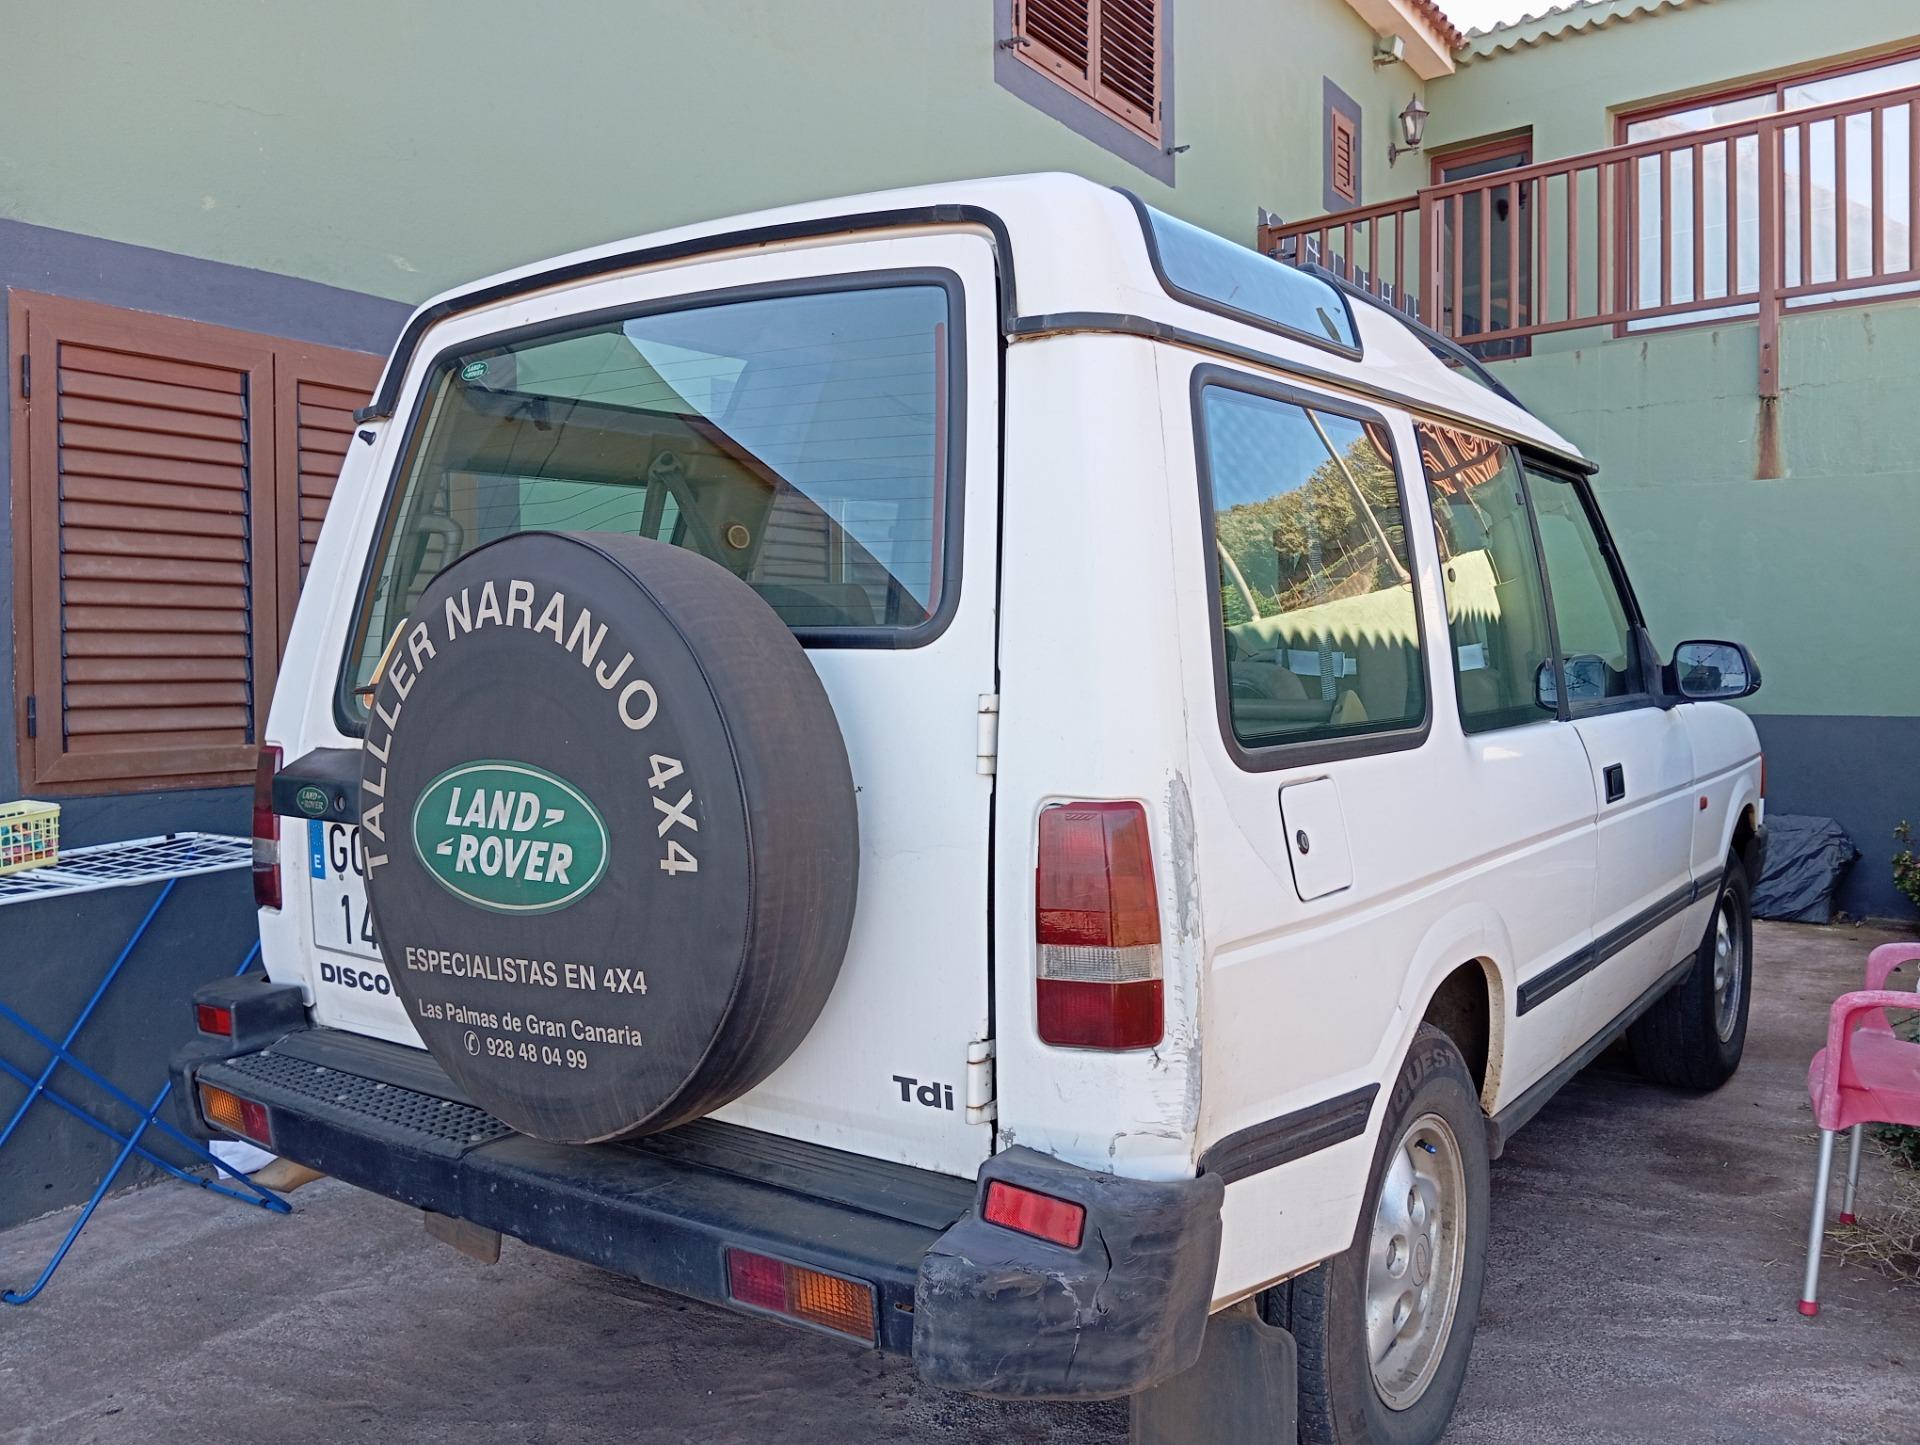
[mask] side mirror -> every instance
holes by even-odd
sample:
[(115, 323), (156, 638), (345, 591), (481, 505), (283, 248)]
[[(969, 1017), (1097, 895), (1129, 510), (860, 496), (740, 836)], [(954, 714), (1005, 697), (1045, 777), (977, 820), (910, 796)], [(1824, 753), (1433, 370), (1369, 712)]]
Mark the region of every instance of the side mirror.
[(1667, 691), (1689, 701), (1712, 700), (1725, 701), (1753, 695), (1761, 685), (1760, 671), (1750, 652), (1740, 644), (1725, 641), (1691, 640), (1678, 644), (1665, 670)]
[[(1570, 704), (1577, 704), (1604, 700), (1608, 694), (1609, 669), (1606, 660), (1597, 655), (1584, 654), (1567, 657), (1561, 666), (1566, 676)], [(1536, 702), (1544, 710), (1557, 711), (1558, 700), (1554, 669), (1551, 660), (1541, 663), (1536, 672)]]

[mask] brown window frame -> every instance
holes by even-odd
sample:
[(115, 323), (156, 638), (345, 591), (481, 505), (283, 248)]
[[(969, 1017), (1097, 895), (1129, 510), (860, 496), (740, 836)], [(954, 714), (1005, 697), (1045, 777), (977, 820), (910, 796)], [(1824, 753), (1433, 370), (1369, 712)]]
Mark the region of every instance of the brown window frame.
[(1920, 44), (1908, 44), (1887, 52), (1819, 63), (1809, 68), (1791, 71), (1769, 80), (1739, 82), (1693, 92), (1653, 104), (1615, 111), (1614, 144), (1626, 144), (1630, 125), (1702, 106), (1772, 94), (1782, 114), (1787, 111), (1785, 90), (1799, 84), (1920, 58)]
[[(13, 527), (14, 709), (19, 780), (24, 791), (50, 798), (245, 784), (251, 776), (301, 578), (301, 482), (345, 450), (336, 434), (322, 443), (312, 429), (316, 420), (337, 429), (337, 410), (311, 416), (303, 438), (300, 387), (311, 384), (370, 393), (382, 360), (376, 356), (71, 298), (14, 290), (8, 294), (12, 436), (9, 508)], [(68, 526), (63, 429), (80, 423), (165, 436), (131, 405), (124, 421), (77, 423), (63, 414), (78, 399), (62, 394), (62, 348), (71, 346), (127, 356), (136, 369), (196, 368), (238, 375), (242, 479), (244, 623), (233, 635), (245, 636), (246, 725), (212, 724), (199, 742), (191, 723), (140, 747), (137, 733), (112, 732), (130, 741), (92, 753), (69, 750), (68, 615), (67, 574), (62, 526)], [(182, 502), (214, 503), (215, 494), (187, 495), (198, 484), (188, 483), (179, 502), (140, 500), (140, 506), (187, 511)], [(196, 600), (166, 604), (187, 611), (211, 605), (231, 614), (237, 604)], [(155, 488), (151, 483), (107, 480), (104, 489)], [(193, 582), (158, 579), (163, 586), (192, 586)]]
[[(1013, 0), (1013, 50), (1020, 62), (1061, 86), (1101, 114), (1154, 145), (1164, 145), (1168, 0)], [(1153, 29), (1152, 108), (1146, 109), (1103, 80), (1102, 31), (1107, 9), (1124, 5), (1149, 12)], [(1029, 7), (1035, 3), (1053, 7), (1079, 6), (1086, 14), (1086, 57), (1084, 65), (1034, 32), (1029, 22)]]
[[(1920, 58), (1920, 43), (1909, 43), (1884, 52), (1821, 62), (1805, 69), (1791, 70), (1768, 80), (1736, 82), (1679, 95), (1657, 103), (1614, 110), (1614, 144), (1626, 146), (1631, 125), (1703, 106), (1771, 95), (1777, 103), (1776, 115), (1792, 114), (1786, 103), (1786, 92), (1791, 86)], [(1626, 188), (1631, 182), (1631, 173), (1623, 166), (1616, 187), (1612, 243), (1623, 256), (1631, 242)], [(1653, 335), (1717, 326), (1754, 319), (1745, 313), (1730, 318), (1721, 316), (1668, 318)], [(1850, 297), (1832, 301), (1794, 306), (1796, 315), (1856, 304)], [(1609, 332), (1615, 339), (1649, 334), (1648, 330), (1635, 331), (1625, 322), (1615, 322)]]

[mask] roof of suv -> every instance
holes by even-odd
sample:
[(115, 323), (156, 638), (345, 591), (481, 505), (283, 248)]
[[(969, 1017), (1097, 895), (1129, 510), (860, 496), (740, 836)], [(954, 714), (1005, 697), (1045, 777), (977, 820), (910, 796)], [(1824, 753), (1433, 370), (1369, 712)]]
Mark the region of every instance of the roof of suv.
[(1576, 461), (1578, 450), (1528, 411), (1439, 359), (1424, 338), (1383, 306), (1347, 305), (1359, 351), (1186, 300), (1164, 284), (1139, 203), (1126, 193), (1065, 173), (1044, 173), (911, 187), (783, 207), (675, 228), (581, 250), (498, 273), (427, 300), (410, 318), (367, 416), (392, 415), (407, 365), (425, 332), (446, 316), (477, 311), (510, 297), (704, 255), (886, 227), (978, 225), (991, 231), (1000, 250), (1002, 328), (1013, 338), (1065, 331), (1126, 330), (1229, 355), (1351, 391), (1470, 422)]

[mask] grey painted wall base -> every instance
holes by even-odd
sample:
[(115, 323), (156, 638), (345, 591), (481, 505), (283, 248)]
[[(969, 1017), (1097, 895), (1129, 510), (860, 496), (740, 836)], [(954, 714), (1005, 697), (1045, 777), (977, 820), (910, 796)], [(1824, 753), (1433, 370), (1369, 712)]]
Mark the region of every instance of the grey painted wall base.
[(1904, 818), (1920, 829), (1920, 718), (1759, 714), (1752, 717), (1767, 757), (1768, 806), (1772, 811), (1832, 816), (1845, 828), (1862, 854), (1841, 885), (1838, 905), (1852, 917), (1914, 919), (1915, 911), (1893, 885), (1890, 860), (1898, 848), (1892, 831)]
[[(248, 874), (241, 870), (181, 880), (73, 1047), (76, 1055), (144, 1106), (165, 1082), (167, 1060), (193, 1030), (187, 1000), (196, 985), (235, 970), (258, 935)], [(62, 1037), (160, 891), (158, 884), (13, 904), (0, 909), (0, 998), (49, 1036)], [(34, 1104), (0, 1156), (0, 1228), (84, 1200), (111, 1163), (118, 1146), (43, 1099)], [(69, 1069), (62, 1068), (51, 1082), (62, 1094), (119, 1128), (129, 1127), (128, 1110)], [(36, 1077), (47, 1063), (47, 1051), (10, 1023), (0, 1019), (0, 1056)], [(0, 1123), (11, 1117), (27, 1090), (10, 1077), (0, 1076)], [(7, 1287), (24, 1287), (45, 1261), (8, 1257)], [(117, 1181), (123, 1189), (159, 1173), (134, 1159)], [(192, 1158), (150, 1133), (147, 1147), (184, 1165)], [(206, 1208), (244, 1207), (208, 1194)]]

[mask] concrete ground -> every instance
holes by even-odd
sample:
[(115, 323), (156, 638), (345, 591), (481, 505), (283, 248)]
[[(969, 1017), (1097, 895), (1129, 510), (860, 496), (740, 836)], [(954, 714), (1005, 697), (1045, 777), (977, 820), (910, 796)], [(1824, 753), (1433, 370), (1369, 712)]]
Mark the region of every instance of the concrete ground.
[[(46, 1295), (29, 1308), (0, 1312), (0, 1440), (65, 1445), (194, 1442), (536, 1442), (762, 1445), (775, 1441), (1122, 1442), (1124, 1408), (1005, 1406), (924, 1388), (906, 1363), (665, 1295), (509, 1242), (499, 1266), (485, 1267), (428, 1240), (408, 1210), (328, 1181), (299, 1192), (287, 1220), (167, 1184), (114, 1200), (101, 1212)], [(1568, 1086), (1496, 1163), (1490, 1270), (1472, 1368), (1450, 1441), (1463, 1445), (1541, 1445), (1545, 1442), (1914, 1442), (1920, 1436), (1920, 1289), (1863, 1268), (1829, 1264), (1817, 1323), (1794, 1313), (1814, 1152), (1803, 1078), (1832, 997), (1858, 982), (1872, 932), (1760, 925), (1756, 1001), (1745, 1064), (1734, 1082), (1710, 1098), (1668, 1094), (1637, 1082), (1610, 1057)], [(34, 1274), (71, 1218), (61, 1214), (0, 1235), (0, 1281), (16, 1285)], [(1864, 1219), (1890, 1197), (1896, 1178), (1876, 1154), (1865, 1172)]]

